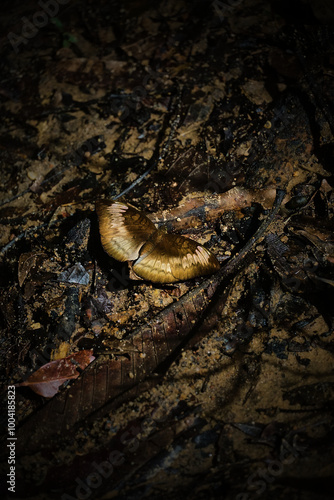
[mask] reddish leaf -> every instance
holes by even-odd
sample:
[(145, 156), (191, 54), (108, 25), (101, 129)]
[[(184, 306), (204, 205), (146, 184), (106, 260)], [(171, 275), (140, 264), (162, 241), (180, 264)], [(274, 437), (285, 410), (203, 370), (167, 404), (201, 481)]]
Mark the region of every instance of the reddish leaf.
[(70, 379), (75, 379), (80, 375), (80, 370), (84, 370), (95, 358), (92, 353), (92, 350), (82, 350), (82, 351), (72, 354), (64, 358), (50, 362), (44, 365), (35, 372), (25, 381), (17, 385), (22, 386), (29, 386), (33, 391), (42, 396), (49, 398), (53, 397), (57, 393), (60, 386), (66, 381)]

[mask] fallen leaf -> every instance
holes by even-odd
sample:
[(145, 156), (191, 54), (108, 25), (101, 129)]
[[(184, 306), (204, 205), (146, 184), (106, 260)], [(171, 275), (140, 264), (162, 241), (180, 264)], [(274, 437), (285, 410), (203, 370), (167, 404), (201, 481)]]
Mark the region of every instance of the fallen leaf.
[(72, 354), (63, 359), (52, 361), (44, 365), (35, 372), (26, 380), (17, 386), (28, 386), (36, 393), (44, 397), (51, 398), (57, 393), (60, 386), (69, 379), (75, 379), (80, 375), (80, 371), (84, 370), (95, 358), (92, 353), (92, 350), (82, 350), (82, 351)]
[(59, 275), (58, 280), (62, 282), (72, 283), (76, 283), (82, 285), (87, 285), (89, 282), (89, 274), (82, 265), (81, 263), (78, 263), (73, 266), (67, 270), (66, 270)]
[(22, 286), (27, 277), (31, 272), (35, 268), (38, 266), (42, 258), (46, 256), (43, 252), (39, 252), (33, 251), (35, 252), (31, 252), (25, 253), (20, 255), (19, 259), (18, 270), (18, 277), (19, 285)]

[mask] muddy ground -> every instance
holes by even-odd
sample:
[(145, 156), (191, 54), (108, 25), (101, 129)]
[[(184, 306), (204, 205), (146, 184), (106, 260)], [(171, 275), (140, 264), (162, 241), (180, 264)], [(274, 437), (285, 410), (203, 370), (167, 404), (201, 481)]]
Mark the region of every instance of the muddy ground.
[[(1, 20), (0, 261), (0, 351), (4, 432), (2, 451), (3, 492), (10, 498), (53, 499), (218, 499), (239, 500), (268, 499), (333, 499), (333, 348), (333, 262), (334, 30), (328, 25), (334, 21), (331, 1), (267, 2), (263, 0), (135, 2), (55, 0), (51, 3), (3, 2)], [(117, 198), (142, 210), (157, 225), (196, 240), (214, 253), (222, 266), (217, 274), (168, 285), (130, 279), (128, 266), (107, 255), (101, 245), (94, 202), (101, 198), (112, 199)], [(15, 424), (5, 428), (13, 411)]]

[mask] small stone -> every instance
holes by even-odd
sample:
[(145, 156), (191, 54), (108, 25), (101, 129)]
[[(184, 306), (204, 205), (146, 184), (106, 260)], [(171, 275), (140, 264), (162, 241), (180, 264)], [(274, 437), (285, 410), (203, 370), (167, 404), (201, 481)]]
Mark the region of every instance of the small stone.
[(32, 170), (29, 170), (27, 173), (28, 178), (33, 181), (37, 179), (38, 175), (38, 173)]

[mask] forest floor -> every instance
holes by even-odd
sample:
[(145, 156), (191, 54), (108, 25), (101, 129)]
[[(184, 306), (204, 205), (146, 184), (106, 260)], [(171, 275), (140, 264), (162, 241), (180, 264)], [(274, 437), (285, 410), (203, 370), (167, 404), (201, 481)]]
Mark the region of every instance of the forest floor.
[[(255, 499), (328, 500), (333, 498), (334, 310), (333, 165), (334, 135), (334, 32), (321, 24), (334, 18), (334, 11), (329, 2), (290, 3), (259, 0), (213, 1), (78, 2), (55, 2), (49, 14), (34, 2), (6, 2), (2, 19), (0, 97), (1, 114), (0, 257), (0, 374), (3, 387), (2, 405), (7, 423), (7, 401), (15, 401), (15, 495), (2, 485), (9, 498), (54, 499), (204, 499), (251, 500)], [(130, 279), (128, 266), (109, 257), (101, 247), (95, 200), (112, 199), (121, 194), (121, 202), (130, 203), (168, 231), (192, 238), (214, 252), (221, 265), (219, 273), (169, 285)], [(1, 473), (9, 474), (7, 437), (4, 432)]]

